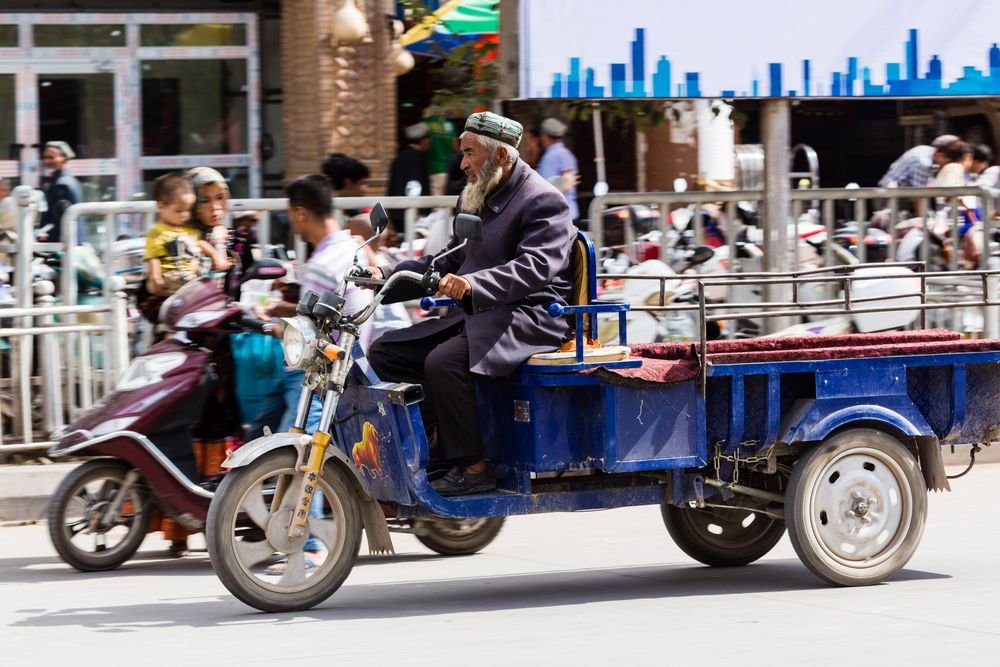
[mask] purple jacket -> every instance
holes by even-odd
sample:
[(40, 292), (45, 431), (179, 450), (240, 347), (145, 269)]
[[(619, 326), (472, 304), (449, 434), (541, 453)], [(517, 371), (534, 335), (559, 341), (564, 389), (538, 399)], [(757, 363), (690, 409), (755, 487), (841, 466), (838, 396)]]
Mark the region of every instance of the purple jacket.
[[(470, 242), (461, 250), (439, 261), (436, 266), (441, 275), (456, 272), (472, 284), (471, 300), (445, 317), (384, 334), (384, 341), (412, 341), (436, 334), (464, 318), (470, 353), (470, 370), (478, 374), (500, 377), (510, 375), (532, 354), (554, 350), (566, 337), (568, 326), (564, 319), (551, 317), (546, 309), (553, 301), (565, 304), (571, 289), (569, 258), (576, 231), (570, 217), (566, 200), (560, 192), (519, 159), (515, 165), (508, 181), (489, 198), (480, 214), (484, 223), (484, 239), (480, 242)], [(408, 283), (393, 288), (385, 303), (421, 297), (419, 286)], [(393, 269), (424, 272), (431, 261), (431, 256), (401, 262)], [(459, 242), (453, 239), (449, 247)]]

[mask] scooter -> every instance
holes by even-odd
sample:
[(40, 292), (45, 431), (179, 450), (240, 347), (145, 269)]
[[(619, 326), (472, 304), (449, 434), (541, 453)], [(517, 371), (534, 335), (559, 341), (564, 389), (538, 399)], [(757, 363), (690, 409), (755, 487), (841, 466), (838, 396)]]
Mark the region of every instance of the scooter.
[[(190, 532), (202, 531), (224, 451), (214, 451), (237, 445), (241, 430), (236, 404), (228, 334), (249, 330), (265, 333), (270, 325), (249, 316), (242, 305), (233, 302), (212, 278), (199, 278), (186, 284), (162, 304), (159, 318), (174, 335), (150, 347), (132, 362), (113, 392), (53, 435), (56, 444), (48, 451), (49, 458), (96, 457), (73, 470), (62, 482), (49, 502), (48, 527), (54, 547), (64, 561), (83, 572), (117, 568), (135, 553), (148, 531), (158, 529), (153, 515), (168, 517)], [(266, 260), (248, 269), (243, 279), (281, 277), (285, 269), (275, 260)]]
[[(150, 347), (133, 361), (112, 393), (52, 436), (57, 442), (48, 452), (49, 458), (98, 457), (79, 466), (64, 479), (52, 497), (48, 511), (49, 534), (56, 551), (66, 563), (84, 572), (116, 569), (132, 557), (148, 533), (162, 529), (160, 518), (166, 517), (188, 532), (203, 532), (213, 492), (223, 478), (222, 460), (241, 445), (243, 432), (238, 414), (229, 334), (247, 331), (266, 333), (270, 325), (249, 316), (245, 306), (234, 302), (211, 277), (190, 281), (161, 305), (160, 320), (175, 335)], [(481, 549), (494, 539), (503, 523), (503, 519), (399, 519), (386, 507), (386, 518), (392, 530), (412, 533), (426, 546), (443, 555), (470, 554)], [(278, 259), (263, 259), (250, 266), (240, 280), (271, 280), (284, 276), (286, 268)], [(243, 537), (249, 543), (264, 536), (250, 533)]]

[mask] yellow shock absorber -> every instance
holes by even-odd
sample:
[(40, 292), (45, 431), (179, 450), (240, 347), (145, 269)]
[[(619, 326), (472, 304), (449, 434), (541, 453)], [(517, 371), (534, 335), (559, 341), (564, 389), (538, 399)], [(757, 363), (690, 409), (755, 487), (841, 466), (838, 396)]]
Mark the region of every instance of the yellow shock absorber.
[(325, 451), (331, 440), (331, 435), (318, 431), (313, 434), (308, 462), (302, 470), (304, 474), (299, 494), (299, 500), (288, 531), (289, 538), (299, 538), (305, 536), (305, 526), (312, 501), (317, 485), (324, 458)]

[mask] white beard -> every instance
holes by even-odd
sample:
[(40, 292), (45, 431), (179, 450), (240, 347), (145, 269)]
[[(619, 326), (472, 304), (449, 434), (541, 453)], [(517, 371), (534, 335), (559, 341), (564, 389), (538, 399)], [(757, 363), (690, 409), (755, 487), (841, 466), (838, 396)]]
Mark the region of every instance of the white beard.
[[(503, 178), (503, 169), (498, 165), (493, 168), (492, 175), (488, 178), (484, 178), (483, 174), (479, 174), (476, 183), (470, 182), (466, 185), (461, 194), (462, 209), (467, 212), (477, 214), (481, 211), (485, 203), (485, 199), (497, 186)], [(482, 172), (488, 172), (489, 165), (486, 165)]]

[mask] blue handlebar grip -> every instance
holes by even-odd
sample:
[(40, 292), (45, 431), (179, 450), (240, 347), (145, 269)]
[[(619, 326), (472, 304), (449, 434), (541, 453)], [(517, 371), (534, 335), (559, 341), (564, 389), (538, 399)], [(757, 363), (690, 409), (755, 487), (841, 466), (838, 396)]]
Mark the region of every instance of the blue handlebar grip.
[(430, 296), (426, 296), (420, 299), (420, 308), (425, 311), (430, 311), (437, 307), (444, 307), (448, 308), (455, 307), (459, 304), (455, 300), (448, 298), (442, 298), (436, 299)]
[(557, 302), (552, 302), (548, 308), (548, 313), (553, 317), (562, 317), (565, 313), (565, 307)]

